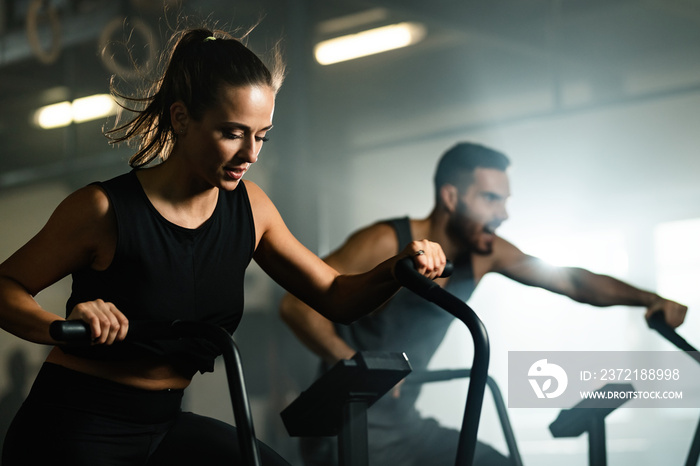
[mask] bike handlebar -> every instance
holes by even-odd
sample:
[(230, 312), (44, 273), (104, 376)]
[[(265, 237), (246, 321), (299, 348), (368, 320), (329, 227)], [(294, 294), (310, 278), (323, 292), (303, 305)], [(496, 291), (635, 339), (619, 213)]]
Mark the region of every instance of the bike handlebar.
[(435, 282), (420, 274), (415, 270), (412, 257), (405, 257), (397, 262), (394, 271), (396, 278), (401, 285), (418, 295), (442, 308), (464, 323), (470, 331), (474, 344), (474, 351), (471, 372), (471, 381), (468, 388), (467, 398), (457, 454), (456, 465), (472, 465), (476, 446), (477, 434), (485, 390), (488, 376), (489, 354), (489, 346), (488, 335), (484, 325), (477, 315), (466, 303), (442, 288)]
[[(212, 332), (218, 332), (208, 324), (196, 322), (177, 321), (130, 321), (125, 341), (134, 341), (170, 340), (187, 336), (201, 336), (210, 339)], [(50, 336), (57, 341), (69, 343), (90, 343), (92, 339), (91, 329), (87, 322), (80, 320), (58, 320), (51, 323), (49, 329)]]
[(663, 312), (657, 311), (646, 320), (649, 327), (655, 330), (667, 340), (683, 351), (687, 352), (687, 354), (700, 363), (700, 354), (697, 349), (690, 344), (669, 325), (666, 322)]

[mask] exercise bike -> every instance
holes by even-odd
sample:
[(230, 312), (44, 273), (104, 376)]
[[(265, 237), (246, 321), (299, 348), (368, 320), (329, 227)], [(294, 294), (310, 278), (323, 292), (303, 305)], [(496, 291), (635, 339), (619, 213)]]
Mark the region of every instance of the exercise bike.
[[(363, 352), (349, 361), (340, 361), (302, 393), (280, 414), (289, 434), (293, 436), (338, 436), (340, 466), (365, 466), (368, 462), (366, 412), (374, 402), (412, 371), (404, 354)], [(395, 270), (396, 279), (406, 288), (447, 311), (467, 326), (474, 342), (474, 350), (472, 368), (461, 376), (467, 375), (471, 377), (455, 462), (456, 466), (468, 466), (473, 464), (479, 423), (485, 390), (488, 382), (489, 348), (488, 334), (481, 320), (467, 304), (429, 279), (416, 272), (411, 257), (398, 261)], [(519, 457), (509, 422), (504, 428), (514, 449), (511, 453)], [(494, 393), (502, 403), (499, 390)], [(372, 365), (378, 361), (382, 362), (378, 365)]]
[[(243, 466), (261, 466), (260, 452), (255, 434), (252, 414), (245, 386), (240, 353), (231, 335), (221, 327), (201, 322), (180, 321), (162, 322), (137, 322), (130, 322), (126, 340), (134, 341), (172, 340), (182, 338), (203, 338), (214, 344), (222, 352), (238, 438), (240, 444)], [(57, 341), (69, 343), (89, 343), (91, 339), (91, 332), (87, 323), (80, 321), (54, 321), (50, 326), (50, 335)], [(432, 282), (414, 271), (412, 261), (409, 257), (403, 266), (411, 270), (402, 272), (417, 275), (432, 284)]]
[[(617, 405), (600, 408), (595, 406), (595, 400), (586, 399), (569, 409), (562, 410), (555, 421), (550, 424), (549, 428), (554, 438), (577, 437), (586, 432), (588, 433), (589, 455), (589, 466), (605, 466), (607, 462), (605, 430), (605, 417), (624, 402), (621, 398)], [(662, 312), (655, 312), (647, 321), (649, 327), (655, 330), (666, 339), (700, 363), (700, 353), (666, 323)], [(700, 421), (694, 435), (688, 454), (685, 466), (697, 466), (700, 458)], [(599, 391), (618, 390), (625, 392), (631, 390), (632, 386), (628, 384), (609, 384), (613, 387), (605, 386)]]
[[(359, 353), (350, 361), (341, 361), (297, 397), (281, 414), (288, 432), (292, 436), (338, 436), (339, 466), (365, 466), (368, 462), (366, 412), (375, 401), (411, 372), (405, 355), (365, 353)], [(411, 374), (404, 383), (424, 383), (471, 376), (455, 466), (472, 465), (485, 387), (491, 389), (511, 461), (514, 466), (522, 466), (522, 461), (501, 393), (496, 383), (488, 374), (489, 352), (488, 335), (482, 322), (470, 307), (434, 283), (414, 271), (409, 258), (396, 267), (396, 276), (403, 286), (454, 315), (468, 327), (474, 341), (474, 359), (472, 369), (433, 371)], [(598, 407), (596, 400), (586, 400), (570, 409), (564, 410), (549, 427), (554, 438), (575, 437), (587, 431), (589, 443), (589, 461), (592, 466), (603, 466), (607, 464), (605, 442), (605, 417), (623, 404), (622, 399), (618, 404), (604, 408)], [(700, 362), (699, 353), (666, 324), (662, 315), (658, 313), (649, 319), (649, 326)], [(696, 466), (700, 455), (700, 423), (698, 425), (685, 466)], [(373, 367), (364, 362), (369, 359), (391, 361), (388, 365)], [(627, 391), (632, 387), (616, 384), (598, 390)], [(330, 392), (330, 397), (321, 395)]]

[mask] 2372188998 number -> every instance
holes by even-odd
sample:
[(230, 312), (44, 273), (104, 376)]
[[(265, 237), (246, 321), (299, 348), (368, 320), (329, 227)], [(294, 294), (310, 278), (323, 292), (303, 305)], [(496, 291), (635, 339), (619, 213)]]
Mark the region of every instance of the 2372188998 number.
[(680, 380), (680, 373), (679, 369), (609, 369), (600, 369), (599, 380), (610, 381), (627, 381), (650, 380)]

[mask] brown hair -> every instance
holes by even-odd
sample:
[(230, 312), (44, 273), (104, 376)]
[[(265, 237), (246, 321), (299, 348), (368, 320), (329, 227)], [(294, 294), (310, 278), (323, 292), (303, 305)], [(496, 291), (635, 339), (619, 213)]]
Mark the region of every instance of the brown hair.
[(144, 167), (157, 158), (165, 160), (171, 152), (175, 137), (170, 118), (170, 106), (177, 101), (182, 101), (195, 120), (201, 118), (206, 110), (212, 106), (216, 99), (221, 85), (242, 86), (267, 86), (277, 93), (283, 82), (285, 69), (278, 43), (273, 50), (273, 65), (270, 69), (243, 43), (250, 30), (241, 38), (235, 38), (225, 31), (196, 28), (177, 32), (170, 38), (170, 52), (163, 55), (164, 70), (160, 78), (154, 82), (144, 97), (125, 96), (117, 91), (113, 79), (110, 86), (112, 94), (119, 100), (130, 102), (135, 108), (131, 108), (124, 103), (120, 104), (123, 108), (136, 114), (132, 119), (105, 132), (111, 143), (137, 143), (138, 150), (129, 160), (130, 167)]

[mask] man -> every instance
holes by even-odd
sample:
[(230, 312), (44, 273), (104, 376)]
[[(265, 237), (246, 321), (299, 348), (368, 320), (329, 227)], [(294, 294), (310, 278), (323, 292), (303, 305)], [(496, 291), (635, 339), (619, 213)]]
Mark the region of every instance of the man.
[[(327, 257), (325, 261), (342, 273), (358, 273), (369, 269), (397, 252), (411, 239), (427, 238), (441, 245), (448, 259), (453, 261), (456, 269), (450, 278), (435, 280), (465, 302), (486, 273), (497, 272), (521, 283), (543, 288), (581, 302), (597, 306), (625, 305), (646, 307), (648, 316), (657, 311), (662, 311), (668, 324), (675, 328), (683, 322), (687, 307), (609, 277), (578, 268), (548, 266), (540, 260), (523, 252), (496, 234), (497, 228), (507, 219), (506, 202), (511, 193), (506, 171), (510, 163), (504, 154), (483, 146), (461, 142), (446, 152), (439, 162), (435, 176), (435, 207), (426, 219), (397, 219), (377, 223), (356, 232), (342, 246)], [(381, 309), (348, 326), (336, 326), (291, 295), (284, 296), (280, 308), (281, 316), (298, 337), (329, 366), (362, 350), (406, 352), (414, 370), (424, 370), (443, 338), (452, 320), (449, 314), (406, 290), (401, 290)], [(368, 412), (370, 465), (454, 465), (459, 433), (454, 430), (439, 426), (435, 420), (421, 418), (414, 406), (420, 387), (406, 383), (395, 388), (390, 396), (384, 396)], [(328, 464), (334, 452), (323, 450), (319, 439), (305, 439), (301, 448), (308, 465)], [(506, 458), (489, 446), (478, 443), (474, 465), (492, 465), (509, 464)]]

